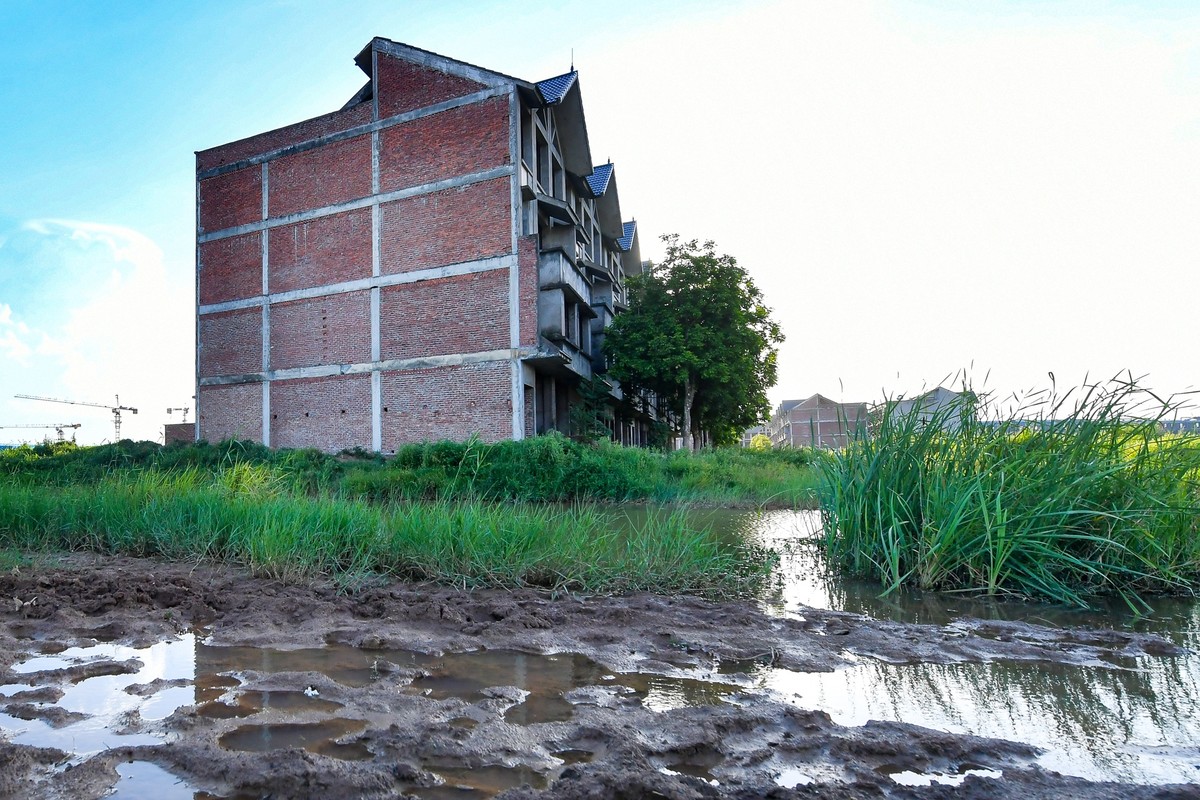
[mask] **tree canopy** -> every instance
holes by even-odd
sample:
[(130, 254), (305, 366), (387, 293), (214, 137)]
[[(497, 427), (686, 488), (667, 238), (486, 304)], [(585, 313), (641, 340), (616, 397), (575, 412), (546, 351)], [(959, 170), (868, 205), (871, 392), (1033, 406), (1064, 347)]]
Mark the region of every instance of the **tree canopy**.
[(777, 346), (784, 338), (752, 279), (731, 255), (716, 253), (714, 242), (680, 241), (677, 235), (663, 236), (667, 246), (665, 260), (628, 279), (629, 309), (618, 315), (607, 330), (604, 345), (610, 371), (631, 393), (652, 392), (679, 418), (678, 427), (687, 448), (707, 436), (715, 445), (734, 442), (741, 431), (763, 420), (769, 410), (766, 391), (776, 380)]

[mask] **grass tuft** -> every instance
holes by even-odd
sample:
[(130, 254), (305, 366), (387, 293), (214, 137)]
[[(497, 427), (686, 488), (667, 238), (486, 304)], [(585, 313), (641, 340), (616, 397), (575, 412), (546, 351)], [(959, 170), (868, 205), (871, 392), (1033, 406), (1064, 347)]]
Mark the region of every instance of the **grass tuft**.
[(689, 530), (683, 514), (657, 514), (627, 530), (615, 530), (611, 518), (592, 506), (569, 507), (438, 500), (412, 504), (379, 503), (289, 494), (261, 473), (262, 466), (238, 462), (211, 474), (195, 468), (117, 474), (90, 485), (46, 486), (0, 483), (0, 551), (88, 550), (181, 560), (199, 558), (243, 565), (263, 574), (292, 579), (314, 575), (349, 576), (352, 581), (371, 574), (469, 587), (536, 587), (593, 593), (615, 593), (641, 590), (721, 597), (754, 595), (768, 578), (775, 559), (768, 551), (732, 542), (705, 530)]

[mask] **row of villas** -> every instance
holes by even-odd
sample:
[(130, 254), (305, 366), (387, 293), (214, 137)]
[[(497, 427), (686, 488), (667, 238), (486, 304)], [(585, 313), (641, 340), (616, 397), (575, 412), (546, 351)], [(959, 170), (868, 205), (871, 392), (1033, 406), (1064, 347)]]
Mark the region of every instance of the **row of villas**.
[[(742, 446), (748, 446), (755, 434), (768, 436), (772, 447), (813, 447), (827, 449), (843, 448), (855, 437), (867, 431), (871, 409), (870, 404), (863, 402), (840, 403), (818, 393), (808, 398), (782, 401), (766, 424), (746, 431), (742, 438)], [(913, 397), (889, 402), (891, 413), (902, 418), (912, 414), (918, 422), (925, 423), (935, 419), (945, 428), (957, 428), (957, 418), (946, 410), (956, 408), (962, 403), (963, 394), (940, 386)]]
[[(588, 140), (579, 77), (575, 71), (539, 82), (525, 81), (393, 41), (376, 37), (354, 59), (368, 80), (339, 111), (197, 153), (197, 439), (249, 438), (273, 447), (360, 448), (387, 453), (408, 442), (479, 437), (485, 441), (521, 438), (553, 430), (566, 431), (579, 383), (604, 370), (601, 350), (606, 326), (626, 305), (626, 279), (642, 270), (636, 222), (622, 218), (614, 166), (595, 163)], [(644, 443), (653, 414), (626, 412), (611, 420), (613, 438), (628, 444)], [(614, 408), (621, 388), (610, 382)]]

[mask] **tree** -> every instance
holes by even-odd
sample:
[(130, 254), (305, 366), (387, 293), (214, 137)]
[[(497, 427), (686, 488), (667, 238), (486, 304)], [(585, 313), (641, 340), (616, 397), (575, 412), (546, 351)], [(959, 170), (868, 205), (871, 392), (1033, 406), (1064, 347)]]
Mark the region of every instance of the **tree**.
[(706, 437), (716, 444), (731, 444), (744, 429), (764, 420), (769, 408), (765, 391), (776, 382), (776, 346), (784, 339), (751, 278), (732, 256), (716, 253), (714, 242), (680, 241), (678, 235), (666, 235), (666, 258), (628, 281), (629, 309), (616, 317), (606, 332), (604, 347), (611, 373), (631, 392), (652, 391), (678, 415), (685, 448), (692, 449), (697, 439)]

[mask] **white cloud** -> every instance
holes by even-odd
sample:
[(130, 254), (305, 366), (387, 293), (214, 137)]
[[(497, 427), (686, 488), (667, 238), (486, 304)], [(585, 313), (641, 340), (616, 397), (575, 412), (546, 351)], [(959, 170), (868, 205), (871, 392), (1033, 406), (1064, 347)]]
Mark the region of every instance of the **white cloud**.
[(27, 341), (31, 332), (28, 326), (20, 320), (14, 319), (11, 306), (0, 302), (0, 354), (16, 362), (22, 366), (28, 366), (29, 360), (32, 350)]
[[(181, 279), (171, 279), (160, 248), (152, 239), (133, 229), (104, 223), (41, 218), (24, 223), (23, 229), (45, 238), (48, 246), (38, 249), (41, 259), (55, 253), (62, 263), (84, 262), (92, 279), (81, 294), (61, 292), (29, 301), (40, 306), (38, 319), (47, 320), (46, 307), (55, 312), (40, 330), (13, 321), (11, 309), (0, 308), (0, 355), (32, 367), (23, 371), (15, 392), (101, 404), (119, 403), (139, 409), (139, 415), (123, 414), (121, 438), (159, 440), (166, 407), (191, 405), (193, 364), (191, 287)], [(103, 408), (12, 399), (0, 397), (0, 408), (6, 419), (18, 414), (24, 421), (82, 422), (77, 438), (84, 443), (113, 439), (112, 415)], [(7, 345), (9, 329), (21, 335), (13, 340), (25, 348)], [(37, 264), (44, 270), (54, 270), (58, 264)]]

